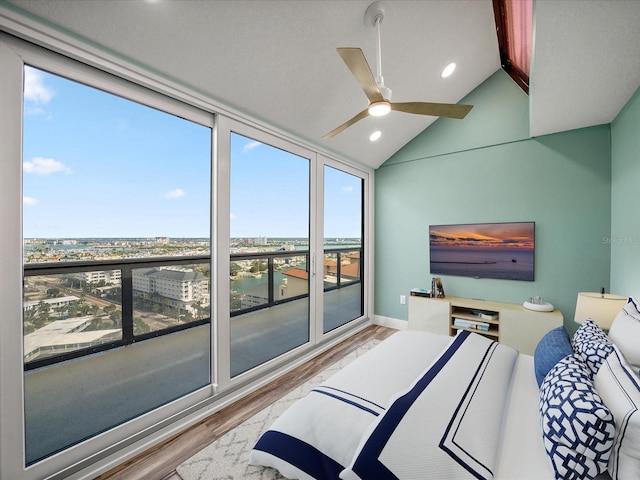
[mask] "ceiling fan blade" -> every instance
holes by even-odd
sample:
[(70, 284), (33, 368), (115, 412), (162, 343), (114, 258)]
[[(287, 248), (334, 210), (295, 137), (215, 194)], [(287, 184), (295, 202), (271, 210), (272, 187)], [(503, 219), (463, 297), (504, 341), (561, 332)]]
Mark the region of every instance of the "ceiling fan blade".
[(325, 139), (333, 137), (341, 132), (358, 121), (368, 116), (368, 109), (365, 109), (346, 122), (341, 125), (325, 135), (321, 138)]
[(459, 119), (463, 119), (473, 107), (472, 105), (454, 104), (419, 102), (403, 102), (397, 103), (391, 102), (391, 110), (399, 111), (407, 113), (425, 115), (443, 117)]
[(361, 49), (352, 47), (344, 47), (342, 48), (337, 48), (337, 52), (355, 77), (358, 83), (371, 103), (385, 100), (384, 99), (377, 85), (374, 77), (366, 59)]

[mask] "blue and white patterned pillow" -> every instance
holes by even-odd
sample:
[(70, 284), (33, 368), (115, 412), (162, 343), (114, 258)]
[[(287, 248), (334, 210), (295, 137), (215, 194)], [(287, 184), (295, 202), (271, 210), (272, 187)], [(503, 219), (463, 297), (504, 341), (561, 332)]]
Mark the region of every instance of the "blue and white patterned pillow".
[(545, 448), (551, 460), (557, 480), (592, 479), (606, 470), (616, 433), (616, 426), (611, 413), (594, 389), (590, 371), (579, 355), (575, 354), (564, 358), (547, 374), (540, 388), (540, 407), (541, 423)]
[(605, 333), (593, 320), (589, 318), (583, 323), (575, 333), (572, 340), (572, 345), (575, 352), (579, 354), (591, 370), (591, 378), (597, 373), (602, 363), (613, 350), (613, 345)]

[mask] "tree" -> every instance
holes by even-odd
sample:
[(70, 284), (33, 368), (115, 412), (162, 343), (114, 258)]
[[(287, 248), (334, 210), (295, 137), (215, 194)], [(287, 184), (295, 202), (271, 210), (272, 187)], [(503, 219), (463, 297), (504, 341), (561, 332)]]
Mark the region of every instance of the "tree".
[(267, 262), (263, 261), (255, 260), (252, 264), (250, 268), (250, 272), (253, 273), (263, 272), (267, 270), (268, 266)]
[(230, 276), (235, 277), (241, 270), (241, 268), (237, 263), (233, 262), (230, 265)]
[(239, 292), (231, 290), (230, 295), (230, 309), (231, 311), (235, 311), (240, 310), (242, 305), (241, 300), (241, 295)]
[(113, 321), (114, 325), (115, 326), (120, 327), (122, 322), (122, 313), (121, 311), (116, 309), (109, 315), (109, 318)]
[(33, 325), (36, 329), (44, 326), (49, 323), (50, 317), (49, 309), (49, 305), (44, 302), (45, 301), (40, 301), (36, 308), (36, 312), (32, 320)]
[(49, 288), (46, 292), (47, 296), (51, 298), (53, 298), (61, 296), (59, 288), (53, 287), (54, 288)]
[(134, 317), (133, 322), (134, 320), (134, 331), (136, 335), (147, 333), (151, 331), (151, 327), (140, 318), (138, 317)]

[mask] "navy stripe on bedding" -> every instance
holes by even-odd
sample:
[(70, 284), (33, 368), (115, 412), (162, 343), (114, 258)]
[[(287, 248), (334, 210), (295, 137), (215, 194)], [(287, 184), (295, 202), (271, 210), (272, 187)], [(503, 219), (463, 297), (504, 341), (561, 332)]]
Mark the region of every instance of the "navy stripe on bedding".
[(416, 383), (408, 393), (396, 399), (368, 439), (352, 468), (353, 472), (361, 478), (367, 478), (379, 480), (396, 480), (396, 476), (384, 465), (378, 459), (392, 433), (415, 401), (428, 386), (453, 356), (471, 333), (463, 330), (459, 332), (447, 349), (431, 367)]
[[(321, 386), (310, 391), (312, 392), (325, 395), (360, 409), (375, 416), (379, 416), (384, 410), (384, 408), (377, 405), (376, 404), (358, 396), (350, 394), (350, 393), (329, 387)], [(362, 402), (375, 406), (377, 410), (363, 404)], [(333, 393), (334, 391), (339, 393)], [(326, 391), (331, 390), (333, 391)]]
[(343, 390), (333, 387), (325, 385), (321, 385), (315, 389), (325, 389), (339, 392), (354, 398), (356, 398), (376, 407), (382, 410), (386, 410), (383, 406), (379, 405), (372, 401), (365, 398)]
[(296, 438), (281, 432), (269, 430), (261, 436), (254, 449), (266, 452), (283, 460), (303, 471), (312, 477), (318, 479), (338, 478), (340, 473), (344, 468), (343, 466), (314, 447)]
[[(492, 470), (479, 459), (475, 458), (472, 453), (466, 450), (463, 445), (456, 440), (457, 429), (459, 428), (465, 419), (466, 409), (472, 400), (479, 383), (487, 368), (491, 359), (497, 348), (498, 343), (491, 343), (488, 347), (481, 362), (478, 366), (474, 375), (464, 394), (460, 400), (442, 439), (439, 445), (446, 452), (471, 474), (478, 479), (482, 479), (493, 476)], [(463, 453), (465, 458), (461, 457)]]

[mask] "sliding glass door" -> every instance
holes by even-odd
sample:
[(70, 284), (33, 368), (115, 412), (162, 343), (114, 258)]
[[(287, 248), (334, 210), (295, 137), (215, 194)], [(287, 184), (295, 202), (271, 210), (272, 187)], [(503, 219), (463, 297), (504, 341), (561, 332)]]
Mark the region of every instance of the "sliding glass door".
[(3, 224), (2, 247), (6, 275), (1, 291), (4, 319), (0, 324), (3, 370), (0, 409), (0, 476), (13, 479), (60, 478), (81, 475), (97, 461), (119, 456), (121, 448), (140, 449), (150, 435), (170, 435), (177, 426), (237, 398), (298, 362), (337, 341), (365, 322), (369, 303), (365, 237), (371, 178), (368, 172), (324, 156), (305, 143), (233, 112), (217, 113), (211, 103), (173, 87), (156, 84), (142, 74), (123, 79), (8, 36), (0, 34), (1, 86), (3, 100), (0, 150), (3, 156), (0, 195)]
[(211, 144), (213, 117), (148, 93), (149, 105), (124, 98), (140, 96), (129, 85), (90, 77), (110, 92), (35, 67), (25, 66), (23, 98), (23, 338), (25, 462), (27, 466), (211, 384), (210, 269)]
[[(230, 380), (308, 344), (313, 345), (323, 341), (323, 337), (336, 334), (350, 323), (363, 317), (365, 312), (364, 272), (365, 268), (364, 242), (366, 173), (338, 163), (275, 137), (239, 124), (231, 123), (220, 130), (220, 136), (229, 136), (229, 288), (228, 292)], [(225, 209), (220, 209), (220, 215), (226, 215)]]
[(324, 207), (323, 301), (323, 333), (329, 332), (363, 315), (364, 309), (362, 281), (364, 264), (363, 246), (363, 203), (364, 181), (361, 177), (328, 165), (324, 165), (324, 193), (323, 197)]
[(310, 260), (310, 159), (239, 134), (231, 132), (230, 191), (230, 372), (232, 377), (258, 366), (310, 341)]

